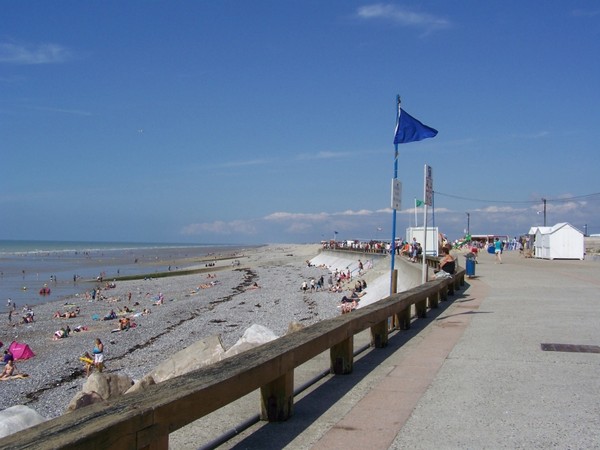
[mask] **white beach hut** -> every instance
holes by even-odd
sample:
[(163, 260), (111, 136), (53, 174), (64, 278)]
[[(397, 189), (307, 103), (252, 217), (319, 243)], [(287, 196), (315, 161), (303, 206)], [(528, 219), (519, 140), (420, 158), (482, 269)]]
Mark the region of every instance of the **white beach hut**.
[(559, 223), (551, 227), (535, 227), (534, 256), (537, 258), (550, 259), (584, 259), (584, 236), (582, 232), (568, 223)]

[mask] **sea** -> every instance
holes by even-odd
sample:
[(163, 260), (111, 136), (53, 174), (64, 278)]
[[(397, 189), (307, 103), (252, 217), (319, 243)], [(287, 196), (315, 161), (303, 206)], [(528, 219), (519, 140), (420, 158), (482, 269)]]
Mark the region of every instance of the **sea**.
[[(92, 289), (101, 275), (105, 282), (120, 276), (149, 274), (171, 270), (179, 270), (199, 265), (198, 259), (213, 255), (230, 255), (252, 246), (219, 244), (140, 243), (130, 242), (90, 242), (68, 241), (14, 240), (0, 240), (0, 311), (6, 311), (9, 305), (16, 304), (17, 308), (39, 304), (86, 292)], [(50, 294), (40, 295), (41, 288), (50, 288)]]

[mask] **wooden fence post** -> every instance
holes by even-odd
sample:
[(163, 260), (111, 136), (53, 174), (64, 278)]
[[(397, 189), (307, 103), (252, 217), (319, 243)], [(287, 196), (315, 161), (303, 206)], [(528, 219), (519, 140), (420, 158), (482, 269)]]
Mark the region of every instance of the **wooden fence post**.
[(293, 394), (294, 374), (293, 370), (288, 372), (269, 383), (261, 387), (261, 420), (272, 422), (279, 422), (284, 421), (291, 417), (293, 412)]
[(377, 348), (385, 348), (388, 344), (388, 320), (386, 319), (385, 321), (377, 323), (377, 324), (371, 327), (371, 345)]
[(424, 298), (424, 299), (415, 303), (416, 315), (419, 318), (426, 318), (427, 316), (427, 298)]
[(353, 357), (354, 341), (352, 336), (331, 347), (330, 352), (330, 369), (331, 373), (340, 375), (341, 374), (348, 374), (352, 372), (353, 368)]
[(406, 330), (410, 329), (411, 311), (411, 306), (409, 305), (397, 315), (400, 330)]

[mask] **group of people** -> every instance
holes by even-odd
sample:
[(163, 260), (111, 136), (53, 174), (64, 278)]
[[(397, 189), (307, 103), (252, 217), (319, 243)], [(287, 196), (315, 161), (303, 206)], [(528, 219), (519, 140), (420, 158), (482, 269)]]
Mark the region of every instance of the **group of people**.
[(65, 311), (64, 313), (57, 311), (54, 313), (53, 318), (76, 318), (80, 312), (80, 308), (76, 307), (75, 309), (69, 311)]
[(404, 242), (401, 253), (406, 254), (411, 262), (417, 262), (417, 258), (422, 255), (423, 251), (421, 243), (417, 242), (416, 237), (413, 237), (412, 243)]
[(323, 289), (324, 285), (324, 278), (322, 275), (317, 279), (311, 278), (309, 282), (306, 281), (306, 280), (302, 282), (301, 287), (302, 292), (306, 292), (310, 290), (311, 292), (315, 292)]

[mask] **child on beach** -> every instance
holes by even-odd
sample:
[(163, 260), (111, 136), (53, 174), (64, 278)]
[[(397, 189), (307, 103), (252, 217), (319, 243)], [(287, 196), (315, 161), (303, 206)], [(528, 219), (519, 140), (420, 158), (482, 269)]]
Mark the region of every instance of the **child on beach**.
[(85, 366), (86, 373), (86, 377), (89, 377), (94, 366), (93, 359), (89, 352), (85, 352), (83, 356), (80, 359), (84, 362)]

